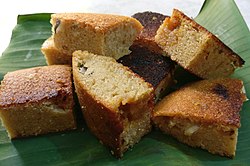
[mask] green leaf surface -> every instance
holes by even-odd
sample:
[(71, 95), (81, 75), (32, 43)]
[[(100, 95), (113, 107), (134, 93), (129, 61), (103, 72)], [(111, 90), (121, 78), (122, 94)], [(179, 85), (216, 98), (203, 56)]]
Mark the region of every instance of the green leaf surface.
[(237, 72), (232, 76), (243, 80), (247, 92), (250, 93), (250, 81), (248, 76), (250, 69), (250, 32), (235, 3), (233, 0), (221, 0), (217, 1), (213, 0), (207, 0), (203, 5), (202, 9), (199, 14), (195, 19), (198, 23), (207, 28), (210, 32), (214, 33), (217, 37), (227, 45), (235, 52), (241, 56), (245, 61), (245, 66), (235, 71)]
[[(238, 141), (236, 155), (234, 159), (213, 155), (204, 150), (188, 147), (187, 145), (180, 143), (175, 139), (156, 130), (154, 130), (131, 149), (127, 151), (122, 159), (118, 160), (111, 155), (108, 149), (103, 146), (89, 131), (82, 119), (80, 111), (76, 108), (78, 116), (78, 130), (60, 133), (56, 133), (40, 136), (14, 140), (10, 141), (4, 128), (0, 127), (0, 165), (97, 165), (191, 165), (249, 165), (250, 161), (250, 129), (248, 125), (250, 124), (250, 102), (245, 102), (241, 114), (241, 127), (239, 131)], [(250, 50), (250, 36), (249, 31), (233, 0), (206, 0), (200, 13), (195, 19), (196, 21), (218, 36), (225, 43), (242, 57), (246, 62), (244, 67), (236, 71), (233, 77), (239, 78), (243, 80), (247, 92), (250, 93), (250, 78), (249, 74)], [(11, 40), (8, 47), (0, 58), (0, 78), (1, 80), (6, 72), (26, 68), (37, 66), (46, 65), (44, 57), (40, 51), (41, 43), (51, 35), (50, 14), (41, 14), (19, 15), (17, 24), (13, 31)]]
[(51, 35), (51, 26), (49, 22), (50, 18), (50, 14), (33, 14), (31, 15), (22, 15), (18, 16), (17, 23), (16, 27), (13, 30), (11, 40), (9, 45), (0, 58), (0, 81), (3, 78), (4, 74), (10, 71), (14, 71), (20, 69), (46, 65), (45, 59), (40, 50), (41, 46), (41, 43)]

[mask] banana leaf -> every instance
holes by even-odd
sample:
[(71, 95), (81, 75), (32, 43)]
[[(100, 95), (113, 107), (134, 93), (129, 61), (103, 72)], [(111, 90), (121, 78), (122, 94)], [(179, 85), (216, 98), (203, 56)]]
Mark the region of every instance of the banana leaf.
[[(154, 130), (146, 136), (137, 144), (131, 149), (127, 151), (122, 159), (118, 160), (112, 156), (108, 149), (101, 144), (90, 132), (83, 121), (80, 110), (76, 105), (78, 129), (73, 131), (49, 134), (40, 136), (21, 139), (11, 140), (8, 137), (4, 127), (0, 127), (0, 165), (249, 165), (250, 161), (250, 148), (249, 144), (250, 138), (250, 129), (248, 125), (250, 124), (250, 101), (244, 103), (241, 113), (241, 126), (239, 130), (237, 149), (235, 158), (231, 159), (211, 154), (204, 150), (188, 147), (187, 145), (180, 143), (175, 139), (170, 136), (162, 134), (159, 130)], [(233, 0), (206, 0), (203, 5), (201, 10), (195, 20), (217, 36), (232, 49), (240, 55), (246, 62), (243, 68), (237, 70), (232, 77), (241, 78), (244, 82), (245, 88), (248, 95), (250, 92), (250, 75), (249, 71), (250, 55), (250, 34), (246, 24)], [(17, 24), (13, 30), (10, 43), (0, 58), (0, 79), (1, 81), (5, 73), (20, 69), (46, 65), (45, 59), (40, 50), (41, 45), (51, 34), (51, 26), (49, 22), (50, 17), (50, 13), (41, 13), (37, 14), (18, 15)]]

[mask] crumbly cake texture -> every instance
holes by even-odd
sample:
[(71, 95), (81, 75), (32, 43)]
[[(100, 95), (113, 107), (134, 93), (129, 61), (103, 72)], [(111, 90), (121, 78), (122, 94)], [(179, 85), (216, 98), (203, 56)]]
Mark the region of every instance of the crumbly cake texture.
[(134, 46), (130, 47), (131, 53), (118, 59), (118, 62), (128, 67), (134, 72), (136, 73), (149, 83), (154, 87), (155, 101), (157, 102), (170, 88), (173, 84), (174, 82), (173, 73), (174, 75), (175, 66), (174, 62), (167, 57), (164, 57), (163, 55), (155, 53), (151, 51), (145, 47), (143, 47), (136, 45), (132, 45)]
[(0, 92), (0, 116), (2, 123), (5, 127), (11, 139), (15, 138), (31, 136), (67, 130), (75, 129), (76, 125), (73, 110), (74, 104), (72, 90), (72, 84), (71, 67), (60, 65), (51, 65), (53, 66), (34, 67), (36, 68), (25, 69), (7, 73), (1, 83)]
[(125, 16), (106, 14), (84, 13), (59, 13), (51, 15), (51, 20), (54, 43), (56, 47), (61, 52), (70, 55), (77, 50), (85, 50), (97, 54), (101, 55), (110, 56), (117, 59), (125, 55), (130, 53), (129, 48), (133, 43), (133, 42), (142, 29), (143, 28), (139, 21), (131, 17)]
[(153, 121), (156, 126), (165, 133), (169, 134), (176, 138), (181, 142), (185, 143), (193, 147), (200, 147), (214, 154), (218, 154), (222, 156), (233, 157), (235, 156), (238, 132), (238, 128), (240, 127), (240, 111), (244, 101), (247, 99), (243, 91), (243, 84), (242, 80), (227, 78), (222, 79), (204, 80), (189, 84), (167, 96), (156, 105), (153, 116)]
[(162, 48), (171, 59), (175, 61), (181, 66), (192, 73), (204, 79), (208, 79), (222, 77), (226, 77), (230, 75), (234, 72), (236, 68), (240, 67), (244, 64), (244, 60), (234, 52), (222, 42), (214, 35), (193, 20), (188, 17), (180, 11), (176, 9), (174, 9), (171, 17), (165, 19), (163, 23), (158, 30), (155, 39), (156, 43)]
[(136, 19), (142, 24), (143, 28), (143, 29), (134, 42), (133, 45), (137, 45), (148, 48), (150, 50), (153, 52), (160, 54), (164, 53), (164, 51), (159, 47), (155, 41), (155, 36), (158, 29), (163, 22), (167, 16), (164, 15), (156, 12), (146, 11), (144, 12), (135, 13), (135, 14), (131, 16)]
[(114, 58), (96, 55), (85, 51), (77, 51), (73, 53), (73, 73), (74, 83), (79, 101), (82, 108), (83, 114), (86, 122), (91, 131), (102, 143), (110, 148), (112, 153), (118, 158), (122, 157), (124, 152), (138, 142), (146, 134), (151, 130), (151, 122), (150, 120), (153, 107), (153, 90), (152, 86), (128, 68), (117, 62)]
[(41, 51), (45, 57), (47, 65), (70, 65), (71, 67), (72, 61), (72, 55), (70, 54), (65, 54), (61, 52), (55, 47), (53, 37), (51, 37), (46, 40), (45, 40), (43, 44), (42, 43)]

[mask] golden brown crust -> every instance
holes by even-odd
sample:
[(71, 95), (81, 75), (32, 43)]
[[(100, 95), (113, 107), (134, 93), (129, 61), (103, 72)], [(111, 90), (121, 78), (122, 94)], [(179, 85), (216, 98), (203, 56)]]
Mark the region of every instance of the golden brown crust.
[[(42, 100), (46, 100), (60, 96), (63, 97), (63, 96), (72, 95), (71, 69), (72, 68), (67, 66), (61, 65), (57, 65), (53, 66), (48, 66), (38, 67), (26, 69), (10, 72), (5, 75), (1, 85), (0, 104), (1, 108), (15, 105), (27, 103), (27, 102), (32, 103), (40, 102)], [(63, 105), (63, 103), (59, 103), (57, 104)]]
[(2, 82), (0, 92), (0, 118), (7, 131), (10, 138), (12, 139), (16, 138), (33, 136), (55, 132), (76, 129), (76, 123), (73, 110), (74, 105), (72, 85), (71, 67), (64, 65), (53, 65), (51, 66), (43, 66), (20, 70), (12, 72), (6, 74)]
[[(91, 131), (103, 144), (111, 149), (112, 154), (119, 158), (121, 158), (124, 152), (130, 147), (131, 147), (141, 139), (141, 137), (148, 133), (151, 129), (150, 119), (153, 107), (153, 87), (148, 83), (144, 82), (138, 75), (134, 73), (128, 68), (116, 62), (113, 58), (95, 55), (85, 51), (77, 51), (73, 53), (73, 74), (75, 89), (83, 112), (84, 118)], [(136, 87), (137, 93), (131, 96), (130, 94), (123, 95), (127, 92), (132, 92), (134, 87)], [(112, 89), (103, 90), (107, 87), (112, 87)], [(121, 94), (122, 98), (118, 99)], [(112, 78), (110, 74), (114, 74)], [(90, 81), (94, 78), (94, 82)], [(95, 90), (91, 88), (95, 86)], [(137, 85), (136, 83), (140, 84), (142, 85)]]
[(158, 29), (166, 17), (169, 17), (162, 14), (154, 12), (146, 11), (147, 12), (136, 13), (133, 15), (131, 16), (136, 19), (142, 24), (143, 28), (143, 29), (139, 35), (138, 36), (133, 45), (137, 45), (146, 47), (152, 51), (160, 54), (163, 52), (161, 48), (156, 43), (154, 38)]
[[(124, 147), (124, 138), (121, 137), (121, 135), (124, 131), (125, 127), (125, 122), (127, 119), (132, 122), (134, 120), (141, 118), (142, 113), (135, 110), (128, 110), (132, 108), (132, 105), (130, 104), (123, 106), (125, 108), (119, 108), (124, 111), (124, 115), (119, 114), (103, 105), (102, 102), (96, 100), (81, 87), (81, 83), (77, 82), (77, 78), (75, 84), (78, 98), (81, 106), (83, 107), (82, 110), (87, 125), (91, 131), (101, 142), (103, 144), (109, 148), (114, 156), (118, 158), (121, 158), (128, 147)], [(143, 128), (143, 132), (148, 133), (151, 129), (151, 125), (149, 122), (147, 128)], [(140, 111), (145, 111), (148, 107), (143, 107)], [(150, 99), (151, 105), (151, 109), (153, 109), (153, 103)], [(142, 103), (145, 105), (145, 101)], [(148, 115), (149, 120), (150, 115)], [(153, 98), (153, 96), (150, 97)]]
[(170, 56), (170, 58), (184, 68), (203, 79), (212, 79), (222, 77), (227, 77), (233, 73), (236, 68), (240, 67), (244, 64), (244, 60), (223, 43), (214, 35), (190, 18), (188, 17), (178, 10), (174, 9), (171, 17), (165, 19), (163, 23), (158, 30), (156, 35), (155, 40), (160, 47), (166, 52), (165, 56)]
[(153, 122), (161, 131), (174, 137), (181, 142), (193, 147), (199, 147), (207, 150), (211, 153), (229, 157), (231, 158), (235, 156), (236, 146), (237, 145), (238, 129), (240, 126), (240, 115), (239, 113), (244, 101), (247, 99), (243, 91), (243, 83), (241, 80), (228, 78), (220, 79), (208, 80), (204, 80), (188, 84), (167, 96), (156, 105), (152, 118)]
[(73, 52), (77, 50), (85, 50), (96, 54), (108, 56), (118, 59), (123, 56), (130, 53), (129, 48), (132, 44), (136, 37), (140, 32), (143, 28), (139, 21), (131, 17), (125, 16), (105, 14), (85, 13), (58, 13), (53, 15), (52, 13), (50, 21), (52, 25), (53, 38), (55, 46), (61, 52), (65, 54), (72, 55)]
[(167, 117), (183, 117), (199, 123), (204, 123), (211, 124), (215, 123), (223, 125), (231, 125), (236, 127), (240, 127), (240, 116), (239, 112), (246, 98), (245, 94), (242, 93), (243, 83), (242, 81), (236, 79), (224, 78), (225, 79), (208, 80), (204, 80), (200, 81), (190, 84), (167, 96), (163, 100), (157, 104), (155, 108), (154, 117), (166, 116)]
[[(88, 13), (57, 13), (51, 15), (51, 24), (54, 26), (59, 19), (61, 22), (70, 23), (77, 21), (81, 27), (81, 28), (85, 28), (86, 27), (91, 29), (94, 31), (102, 33), (105, 33), (111, 29), (109, 28), (114, 28), (120, 25), (121, 22), (125, 22), (123, 23), (129, 22), (133, 22), (135, 27), (137, 27), (137, 29), (141, 30), (142, 28), (141, 24), (136, 19), (129, 17), (125, 16), (108, 14)], [(55, 33), (57, 32), (54, 29)]]
[[(81, 87), (81, 83), (77, 80), (80, 80), (76, 78), (74, 80), (78, 98), (81, 106), (86, 106), (82, 108), (83, 115), (86, 122), (91, 131), (97, 138), (101, 140), (104, 145), (106, 145), (113, 150), (114, 154), (119, 158), (122, 154), (122, 149), (117, 147), (121, 147), (121, 142), (120, 135), (122, 132), (124, 128), (122, 120), (120, 118), (117, 113), (109, 109), (100, 102), (96, 101), (91, 95), (87, 93), (83, 87)], [(73, 74), (76, 75), (78, 74)]]
[(176, 20), (177, 19), (184, 19), (188, 20), (193, 27), (198, 31), (202, 31), (204, 32), (211, 38), (219, 45), (225, 49), (226, 49), (226, 55), (233, 59), (234, 59), (233, 64), (238, 67), (241, 67), (244, 63), (245, 61), (230, 48), (226, 45), (217, 37), (212, 33), (210, 32), (205, 28), (196, 22), (192, 19), (187, 16), (182, 12), (177, 9), (173, 9), (173, 13), (175, 13)]

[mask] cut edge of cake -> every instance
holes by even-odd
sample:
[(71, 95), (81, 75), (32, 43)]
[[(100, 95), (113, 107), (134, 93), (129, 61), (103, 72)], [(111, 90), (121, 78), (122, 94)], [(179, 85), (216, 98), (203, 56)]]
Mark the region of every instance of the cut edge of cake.
[(165, 56), (170, 56), (171, 59), (175, 61), (181, 66), (192, 73), (202, 78), (207, 79), (211, 79), (221, 77), (226, 77), (230, 75), (234, 72), (236, 68), (240, 67), (244, 64), (244, 60), (227, 46), (219, 39), (213, 34), (180, 11), (176, 9), (174, 9), (171, 17), (165, 19), (163, 23), (158, 30), (155, 39), (158, 45), (166, 52)]
[(108, 56), (118, 59), (123, 56), (130, 53), (129, 48), (133, 43), (137, 36), (143, 28), (139, 21), (131, 17), (125, 16), (108, 14), (86, 13), (57, 13), (51, 15), (51, 20), (54, 43), (56, 47), (60, 52), (71, 55), (74, 51), (79, 50), (85, 50), (96, 54)]
[(111, 149), (111, 153), (118, 158), (122, 157), (124, 152), (126, 151), (139, 141), (142, 137), (151, 131), (151, 115), (153, 108), (153, 90), (152, 86), (128, 68), (117, 62), (113, 58), (94, 54), (84, 51), (75, 51), (73, 54), (73, 69), (74, 81), (77, 94), (82, 110), (86, 122), (91, 131), (103, 144)]
[(60, 52), (55, 46), (54, 41), (52, 36), (45, 40), (41, 47), (41, 51), (45, 57), (47, 65), (63, 65), (63, 64), (72, 66), (72, 55), (70, 55)]
[(55, 65), (53, 66), (45, 66), (19, 70), (7, 73), (1, 83), (0, 92), (0, 117), (3, 125), (6, 129), (10, 139), (33, 136), (68, 130), (76, 129), (76, 123), (73, 109), (74, 105), (72, 87), (71, 67), (63, 65)]

